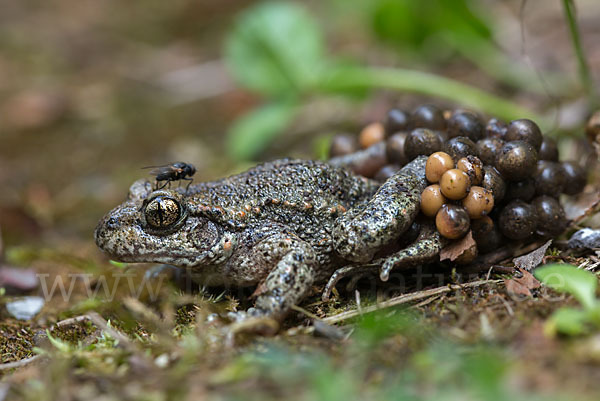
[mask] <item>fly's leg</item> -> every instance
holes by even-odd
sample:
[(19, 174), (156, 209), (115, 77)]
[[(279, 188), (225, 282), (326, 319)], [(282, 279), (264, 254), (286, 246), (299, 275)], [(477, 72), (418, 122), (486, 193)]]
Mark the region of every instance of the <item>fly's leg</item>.
[(188, 181), (188, 183), (186, 187), (186, 191), (185, 192), (187, 193), (191, 184), (192, 184), (193, 180), (193, 178), (182, 178), (182, 180)]

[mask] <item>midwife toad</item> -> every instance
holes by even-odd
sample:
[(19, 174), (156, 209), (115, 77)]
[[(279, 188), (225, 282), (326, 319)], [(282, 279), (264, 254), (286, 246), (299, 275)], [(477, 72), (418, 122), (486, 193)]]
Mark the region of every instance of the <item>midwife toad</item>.
[(372, 262), (380, 266), (380, 277), (386, 281), (392, 268), (427, 262), (435, 258), (442, 247), (442, 240), (431, 224), (425, 224), (418, 239), (407, 247), (378, 259), (374, 257), (395, 244), (411, 225), (419, 212), (420, 194), (427, 185), (424, 170), (427, 156), (419, 156), (382, 184), (354, 174), (346, 169), (315, 161), (282, 160), (263, 164), (237, 175), (216, 181), (192, 185), (188, 190), (152, 190), (151, 182), (140, 180), (131, 185), (128, 200), (108, 213), (98, 224), (94, 235), (97, 245), (112, 258), (125, 262), (156, 262), (191, 268), (199, 281), (207, 285), (257, 286), (255, 307), (249, 311), (251, 315), (268, 316), (279, 320), (309, 292), (312, 284), (326, 281), (337, 268), (344, 267), (334, 274), (328, 288), (346, 273), (362, 269), (361, 264)]

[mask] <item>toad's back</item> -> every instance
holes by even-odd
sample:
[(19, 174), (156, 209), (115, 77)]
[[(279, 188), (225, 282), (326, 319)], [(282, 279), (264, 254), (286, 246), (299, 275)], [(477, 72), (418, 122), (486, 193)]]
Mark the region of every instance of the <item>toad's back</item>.
[(355, 175), (347, 170), (316, 161), (294, 160), (285, 159), (274, 162), (262, 164), (243, 173), (216, 181), (192, 185), (189, 190), (187, 196), (192, 202), (222, 208), (232, 217), (237, 216), (236, 220), (250, 223), (254, 221), (268, 219), (287, 224), (302, 220), (303, 217), (320, 220), (329, 220), (331, 215), (350, 208), (370, 198), (380, 185), (376, 182)]

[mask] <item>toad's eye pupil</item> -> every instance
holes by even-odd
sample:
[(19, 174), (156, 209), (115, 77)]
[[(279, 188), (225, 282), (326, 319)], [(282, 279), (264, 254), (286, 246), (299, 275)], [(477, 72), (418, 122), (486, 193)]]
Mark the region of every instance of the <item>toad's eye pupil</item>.
[(166, 228), (178, 221), (181, 210), (179, 204), (173, 199), (162, 197), (157, 197), (149, 202), (146, 206), (144, 211), (146, 220), (149, 225), (154, 228)]

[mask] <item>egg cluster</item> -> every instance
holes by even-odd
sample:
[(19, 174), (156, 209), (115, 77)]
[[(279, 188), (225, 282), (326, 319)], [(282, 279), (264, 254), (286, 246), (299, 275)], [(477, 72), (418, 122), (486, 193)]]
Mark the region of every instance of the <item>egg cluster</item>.
[(483, 164), (478, 157), (471, 155), (461, 158), (455, 163), (451, 156), (444, 152), (436, 152), (428, 157), (425, 170), (427, 180), (432, 184), (425, 189), (421, 196), (421, 210), (427, 217), (435, 217), (436, 226), (441, 235), (450, 239), (456, 239), (465, 235), (470, 230), (470, 220), (482, 218), (490, 213), (494, 205), (494, 198), (491, 191), (481, 186), (483, 182)]
[[(389, 110), (385, 123), (372, 123), (365, 127), (357, 138), (340, 134), (333, 139), (329, 156), (339, 159), (345, 158), (357, 173), (383, 181), (395, 173), (404, 165), (419, 155), (427, 155), (426, 176), (430, 184), (422, 193), (421, 209), (423, 214), (435, 219), (438, 231), (445, 237), (452, 239), (462, 238), (470, 229), (481, 253), (497, 248), (505, 240), (527, 240), (534, 237), (553, 237), (563, 232), (567, 224), (565, 213), (558, 200), (560, 193), (571, 195), (581, 192), (586, 183), (585, 172), (575, 161), (559, 162), (557, 145), (553, 139), (543, 135), (536, 123), (525, 118), (506, 123), (494, 118), (484, 123), (477, 114), (466, 110), (444, 111), (433, 105), (422, 105), (411, 113), (398, 109)], [(363, 147), (363, 152), (352, 153)]]

